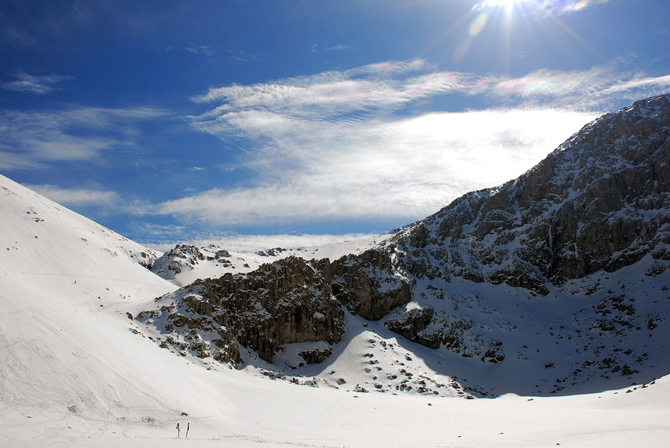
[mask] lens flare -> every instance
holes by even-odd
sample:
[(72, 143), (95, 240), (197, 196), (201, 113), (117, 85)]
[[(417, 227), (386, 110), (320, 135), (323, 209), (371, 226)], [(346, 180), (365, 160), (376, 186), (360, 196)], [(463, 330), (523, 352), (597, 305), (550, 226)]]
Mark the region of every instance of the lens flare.
[(482, 31), (486, 24), (488, 17), (487, 13), (481, 13), (470, 25), (468, 32), (471, 37), (476, 37)]
[(457, 47), (452, 56), (452, 62), (456, 63), (461, 61), (469, 51), (474, 39), (481, 33), (485, 26), (488, 19), (488, 13), (482, 12), (472, 21), (468, 29), (468, 37)]

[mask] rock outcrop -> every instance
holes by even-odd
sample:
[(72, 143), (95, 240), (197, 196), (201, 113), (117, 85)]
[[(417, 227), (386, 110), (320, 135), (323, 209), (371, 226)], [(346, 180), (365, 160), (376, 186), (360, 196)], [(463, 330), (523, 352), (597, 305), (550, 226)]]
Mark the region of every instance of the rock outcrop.
[(271, 264), (265, 264), (255, 271), (247, 274), (227, 274), (217, 279), (198, 280), (189, 286), (157, 299), (161, 306), (159, 315), (145, 314), (138, 315), (138, 320), (150, 319), (154, 326), (163, 321), (164, 329), (169, 333), (175, 332), (188, 344), (188, 348), (201, 357), (214, 356), (209, 350), (214, 345), (224, 353), (216, 355), (221, 359), (240, 363), (238, 343), (243, 346), (258, 353), (260, 358), (271, 363), (276, 352), (288, 343), (323, 341), (333, 344), (339, 342), (344, 331), (344, 313), (339, 303), (331, 294), (329, 261), (325, 260), (307, 262), (300, 258), (290, 257)]
[(411, 297), (411, 282), (401, 266), (396, 263), (392, 249), (386, 250), (370, 250), (363, 253), (359, 256), (346, 256), (332, 263), (331, 269), (333, 278), (332, 285), (332, 292), (338, 299), (351, 313), (359, 315), (369, 320), (378, 320), (387, 315), (393, 309), (410, 301)]
[(331, 348), (327, 348), (323, 350), (316, 349), (301, 351), (298, 355), (303, 358), (307, 364), (316, 364), (322, 362), (330, 356), (333, 352)]
[(192, 245), (180, 244), (153, 261), (151, 268), (153, 272), (162, 277), (168, 279), (172, 279), (183, 271), (196, 269), (199, 264), (205, 261), (213, 261), (218, 263), (223, 267), (231, 266), (230, 254), (228, 251), (212, 245), (202, 249)]

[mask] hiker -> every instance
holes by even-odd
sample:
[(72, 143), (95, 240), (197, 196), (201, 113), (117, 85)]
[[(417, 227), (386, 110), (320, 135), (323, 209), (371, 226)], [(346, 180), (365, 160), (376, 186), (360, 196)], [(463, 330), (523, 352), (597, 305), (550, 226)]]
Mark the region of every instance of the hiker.
[(188, 434), (190, 427), (190, 422), (187, 422), (186, 438), (188, 438)]
[(180, 438), (180, 427), (179, 423), (177, 423), (176, 428), (178, 432), (178, 438)]

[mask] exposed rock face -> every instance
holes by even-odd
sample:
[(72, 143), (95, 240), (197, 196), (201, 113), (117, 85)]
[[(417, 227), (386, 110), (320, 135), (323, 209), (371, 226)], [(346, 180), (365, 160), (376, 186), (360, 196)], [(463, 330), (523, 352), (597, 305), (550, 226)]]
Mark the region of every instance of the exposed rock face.
[(304, 359), (307, 364), (314, 364), (323, 362), (326, 359), (333, 353), (331, 348), (327, 348), (324, 350), (315, 349), (313, 350), (308, 350), (300, 352), (299, 355)]
[(496, 363), (504, 360), (505, 356), (502, 350), (502, 342), (497, 340), (488, 340), (475, 328), (475, 324), (470, 320), (457, 315), (443, 312), (437, 313), (431, 308), (416, 308), (408, 310), (404, 315), (386, 320), (384, 324), (391, 330), (412, 341), (434, 349), (443, 346), (447, 349), (464, 357), (475, 357), (486, 362)]
[(288, 343), (322, 341), (332, 344), (339, 342), (344, 331), (344, 314), (338, 301), (331, 295), (330, 280), (330, 265), (328, 260), (306, 262), (300, 258), (290, 257), (272, 264), (262, 265), (259, 269), (248, 274), (227, 274), (217, 279), (199, 280), (188, 287), (158, 299), (162, 303), (166, 303), (161, 309), (161, 315), (153, 318), (154, 326), (161, 316), (167, 319), (166, 330), (196, 338), (190, 344), (189, 348), (203, 357), (209, 356), (206, 352), (213, 343), (226, 353), (218, 355), (222, 359), (232, 359), (239, 363), (239, 350), (234, 341), (258, 353), (261, 359), (271, 363), (275, 353)]
[(410, 280), (395, 261), (393, 250), (379, 251), (369, 250), (358, 256), (350, 256), (344, 257), (332, 263), (332, 274), (333, 278), (332, 291), (341, 303), (346, 306), (349, 311), (370, 320), (378, 320), (387, 315), (395, 307), (409, 302), (411, 295)]
[(434, 310), (431, 308), (419, 308), (417, 309), (411, 309), (403, 318), (389, 319), (384, 322), (384, 325), (392, 331), (399, 334), (408, 339), (433, 348), (439, 348), (441, 341), (434, 332), (424, 331), (432, 322), (434, 315)]
[[(271, 362), (275, 353), (285, 344), (298, 342), (325, 341), (331, 344), (339, 342), (344, 331), (343, 314), (338, 302), (331, 296), (329, 268), (328, 260), (314, 261), (309, 264), (300, 258), (290, 257), (276, 263), (263, 265), (257, 270), (246, 275), (235, 276), (227, 274), (217, 280), (204, 280), (203, 296), (207, 301), (227, 310), (234, 310), (234, 314), (218, 311), (224, 325), (231, 325), (240, 344), (256, 351), (262, 359)], [(243, 310), (251, 311), (245, 314)]]
[[(545, 295), (552, 286), (561, 286), (567, 279), (580, 278), (600, 270), (613, 271), (635, 263), (647, 254), (664, 261), (670, 258), (670, 97), (666, 95), (638, 102), (616, 113), (606, 115), (586, 126), (526, 174), (497, 188), (468, 193), (432, 216), (399, 232), (384, 246), (341, 261), (349, 270), (348, 284), (335, 293), (349, 309), (369, 318), (381, 318), (384, 311), (370, 312), (374, 305), (362, 306), (367, 303), (384, 303), (377, 294), (381, 291), (397, 290), (389, 302), (398, 305), (408, 302), (412, 295), (411, 287), (408, 295), (401, 287), (382, 289), (380, 285), (397, 282), (397, 273), (402, 273), (408, 286), (420, 280), (449, 282), (455, 276), (471, 281), (520, 287)], [(414, 341), (432, 347), (442, 345), (465, 356), (480, 356), (486, 360), (504, 360), (498, 340), (483, 341), (457, 313), (442, 315), (425, 310), (404, 312), (385, 323), (390, 329)], [(373, 259), (382, 269), (364, 269)], [(435, 293), (440, 299), (445, 296), (444, 290)]]
[(155, 260), (150, 269), (162, 278), (171, 279), (176, 275), (186, 270), (193, 270), (198, 265), (205, 260), (218, 262), (223, 266), (229, 266), (231, 263), (229, 259), (231, 255), (228, 251), (212, 245), (202, 249), (191, 245), (180, 244)]
[(594, 121), (564, 143), (537, 166), (517, 179), (497, 188), (468, 193), (439, 212), (396, 236), (394, 241), (405, 250), (403, 264), (413, 275), (448, 278), (453, 275), (476, 281), (501, 282), (546, 294), (548, 282), (558, 285), (571, 278), (579, 278), (602, 269), (610, 272), (633, 263), (649, 253), (658, 258), (668, 259), (670, 238), (670, 135), (670, 97), (666, 95), (637, 102), (632, 106)]

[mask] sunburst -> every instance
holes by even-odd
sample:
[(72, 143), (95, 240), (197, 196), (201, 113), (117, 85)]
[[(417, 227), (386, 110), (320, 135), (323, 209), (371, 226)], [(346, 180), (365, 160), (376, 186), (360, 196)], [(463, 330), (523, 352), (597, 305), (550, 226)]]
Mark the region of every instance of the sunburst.
[(486, 0), (483, 4), (483, 6), (498, 7), (504, 7), (507, 11), (511, 11), (516, 5), (529, 2), (533, 0)]

